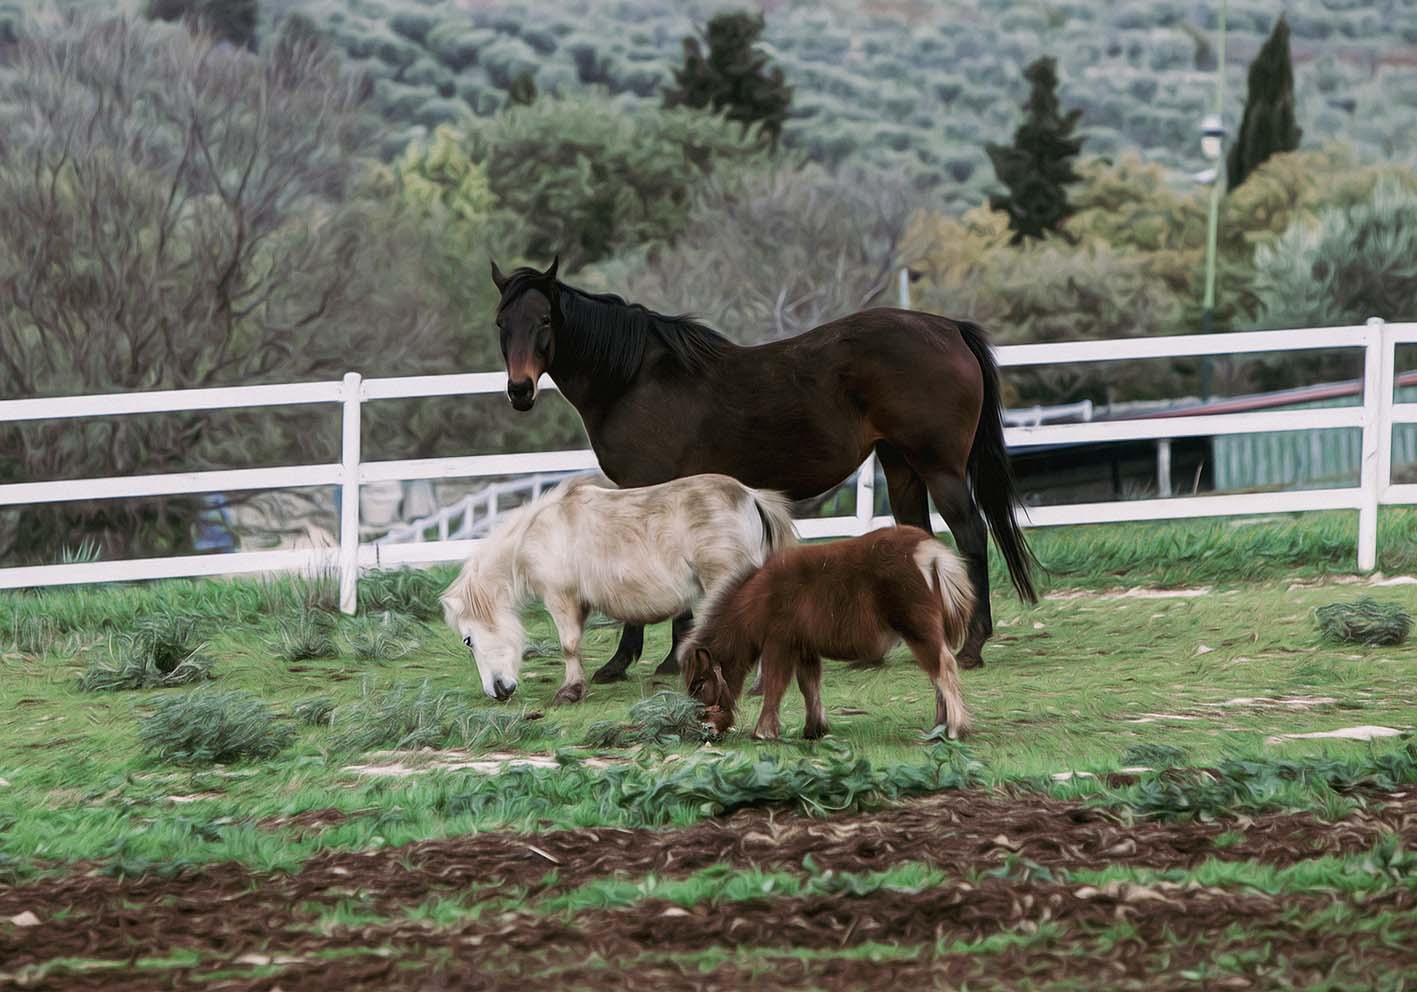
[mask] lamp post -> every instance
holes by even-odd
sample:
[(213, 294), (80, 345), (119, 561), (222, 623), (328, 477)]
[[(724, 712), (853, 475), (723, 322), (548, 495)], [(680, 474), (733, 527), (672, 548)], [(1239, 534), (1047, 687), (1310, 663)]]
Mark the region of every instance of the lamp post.
[[(1225, 129), (1223, 124), (1226, 53), (1226, 25), (1228, 10), (1228, 0), (1222, 0), (1220, 16), (1216, 91), (1214, 112), (1203, 119), (1201, 127), (1202, 154), (1212, 163), (1207, 235), (1205, 284), (1203, 306), (1203, 333), (1212, 333), (1215, 296), (1215, 257), (1217, 248), (1219, 204), (1223, 191), (1222, 176)], [(1213, 358), (1207, 355), (1202, 362), (1200, 387), (1202, 401), (1210, 398), (1213, 373)]]

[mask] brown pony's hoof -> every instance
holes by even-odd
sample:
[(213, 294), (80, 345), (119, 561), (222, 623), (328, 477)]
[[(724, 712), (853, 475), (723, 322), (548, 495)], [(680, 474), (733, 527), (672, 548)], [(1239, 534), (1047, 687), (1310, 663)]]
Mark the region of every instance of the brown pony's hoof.
[(829, 731), (829, 727), (825, 724), (817, 727), (805, 726), (803, 732), (803, 738), (809, 740), (817, 740), (826, 736)]
[(957, 664), (960, 669), (975, 669), (984, 667), (984, 662), (981, 656), (976, 656), (970, 657), (962, 655), (957, 657)]
[(560, 705), (573, 704), (583, 701), (587, 689), (583, 682), (564, 686), (558, 691), (553, 699), (553, 705)]
[(673, 654), (664, 659), (661, 663), (654, 671), (654, 676), (670, 676), (679, 675), (681, 670), (677, 659)]
[(617, 666), (613, 661), (598, 669), (591, 677), (591, 682), (595, 684), (608, 684), (628, 680), (627, 672), (628, 664)]

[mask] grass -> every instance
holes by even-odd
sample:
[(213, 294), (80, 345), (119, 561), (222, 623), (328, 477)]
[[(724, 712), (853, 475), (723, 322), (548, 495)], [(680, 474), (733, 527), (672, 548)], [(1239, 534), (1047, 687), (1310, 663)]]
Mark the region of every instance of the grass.
[(79, 690), (87, 692), (117, 691), (180, 686), (212, 678), (213, 659), (204, 654), (205, 644), (197, 640), (197, 620), (180, 614), (163, 611), (136, 619), (131, 628), (109, 636), (102, 648), (91, 653), (88, 666), (79, 680)]
[(266, 704), (254, 694), (241, 690), (224, 692), (191, 691), (158, 700), (152, 713), (139, 723), (138, 736), (146, 752), (159, 760), (188, 764), (226, 763), (272, 757), (288, 746), (295, 734), (291, 728), (279, 722)]
[(280, 617), (275, 634), (271, 641), (272, 651), (277, 658), (292, 663), (337, 656), (339, 652), (334, 636), (335, 621), (330, 613), (319, 609), (301, 609), (292, 616)]
[[(886, 802), (893, 791), (1020, 780), (1038, 783), (1054, 773), (1245, 762), (1332, 761), (1338, 765), (1237, 777), (1232, 791), (1107, 790), (1089, 778), (1046, 785), (1053, 792), (1129, 807), (1142, 816), (1212, 815), (1230, 804), (1346, 809), (1345, 782), (1405, 748), (1404, 742), (1268, 741), (1276, 735), (1371, 723), (1401, 729), (1417, 726), (1417, 647), (1329, 646), (1313, 627), (1313, 610), (1334, 600), (1354, 555), (1352, 515), (1311, 515), (1266, 523), (1211, 522), (1031, 531), (1054, 597), (1025, 608), (999, 587), (986, 668), (965, 674), (965, 689), (979, 726), (964, 748), (934, 751), (920, 740), (934, 713), (930, 688), (908, 657), (898, 650), (879, 671), (854, 671), (829, 661), (824, 686), (832, 734), (816, 746), (801, 743), (801, 697), (790, 691), (784, 706), (785, 741), (775, 745), (747, 741), (757, 702), (747, 702), (741, 721), (701, 762), (664, 764), (662, 757), (696, 754), (701, 746), (682, 730), (621, 739), (620, 728), (646, 728), (648, 700), (680, 686), (650, 673), (668, 648), (668, 624), (653, 627), (629, 682), (591, 688), (585, 704), (552, 707), (564, 666), (555, 650), (528, 659), (513, 703), (499, 707), (482, 697), (467, 649), (440, 623), (393, 610), (335, 622), (334, 651), (286, 661), (272, 651), (283, 632), (316, 625), (332, 605), (326, 580), (182, 581), (0, 594), (0, 708), (11, 715), (0, 729), (0, 778), (7, 779), (0, 853), (18, 866), (96, 858), (130, 866), (233, 859), (260, 866), (294, 866), (318, 848), (397, 844), (480, 829), (689, 822), (741, 804), (783, 801), (821, 812)], [(219, 667), (222, 690), (246, 692), (265, 705), (290, 743), (273, 756), (215, 772), (151, 756), (142, 746), (138, 727), (173, 688), (81, 695), (76, 687), (94, 650), (155, 614), (187, 617)], [(362, 752), (401, 745), (564, 753), (566, 767), (502, 773), (446, 772), (377, 780), (347, 770)], [(1383, 568), (1417, 567), (1417, 514), (1383, 511)], [(254, 822), (327, 807), (367, 813), (312, 837), (258, 829)], [(601, 770), (576, 762), (597, 723), (629, 764)], [(609, 658), (619, 628), (594, 625), (583, 642), (589, 672)], [(528, 613), (529, 644), (554, 644), (555, 632), (543, 612)], [(389, 581), (380, 604), (425, 597), (406, 576)], [(1145, 587), (1192, 590), (1167, 599), (1097, 593)], [(381, 660), (380, 681), (369, 682), (370, 660)], [(443, 569), (426, 586), (441, 589), (450, 572)], [(190, 824), (219, 822), (222, 828), (206, 834)], [(170, 796), (199, 797), (175, 806)]]
[(1362, 597), (1350, 603), (1336, 603), (1317, 608), (1315, 617), (1320, 630), (1326, 639), (1333, 643), (1373, 646), (1388, 646), (1401, 644), (1407, 639), (1412, 623), (1410, 613), (1397, 603), (1381, 603), (1371, 597)]

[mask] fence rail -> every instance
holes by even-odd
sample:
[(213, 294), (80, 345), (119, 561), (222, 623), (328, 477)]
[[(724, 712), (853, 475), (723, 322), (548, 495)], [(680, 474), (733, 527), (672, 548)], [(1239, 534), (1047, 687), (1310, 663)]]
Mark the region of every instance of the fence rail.
[[(369, 567), (454, 561), (466, 556), (475, 540), (362, 544), (359, 532), (359, 489), (364, 483), (568, 472), (597, 468), (593, 452), (583, 450), (365, 462), (360, 455), (364, 406), (386, 399), (503, 393), (506, 375), (495, 373), (365, 379), (350, 372), (341, 381), (0, 401), (0, 422), (313, 404), (339, 405), (342, 415), (342, 449), (339, 463), (0, 485), (0, 506), (80, 500), (329, 486), (339, 487), (341, 515), (338, 549), (301, 549), (0, 568), (0, 589), (252, 572), (339, 570), (342, 610), (354, 612), (359, 572)], [(1391, 485), (1392, 432), (1395, 425), (1417, 423), (1417, 403), (1394, 403), (1395, 353), (1399, 344), (1417, 343), (1417, 323), (1389, 324), (1375, 317), (1362, 326), (1011, 346), (996, 349), (1001, 367), (1343, 349), (1362, 350), (1364, 357), (1362, 405), (1349, 407), (1140, 418), (1129, 420), (1007, 427), (1005, 435), (1009, 447), (1106, 442), (1278, 431), (1354, 429), (1362, 432), (1362, 458), (1358, 486), (1297, 492), (1211, 495), (1049, 506), (1030, 509), (1026, 523), (1038, 526), (1331, 510), (1358, 511), (1357, 565), (1364, 572), (1376, 566), (1378, 506), (1417, 502), (1417, 485)], [(874, 458), (868, 458), (856, 477), (855, 515), (798, 521), (801, 534), (809, 538), (853, 535), (892, 522), (874, 514)], [(543, 377), (542, 389), (556, 388)]]

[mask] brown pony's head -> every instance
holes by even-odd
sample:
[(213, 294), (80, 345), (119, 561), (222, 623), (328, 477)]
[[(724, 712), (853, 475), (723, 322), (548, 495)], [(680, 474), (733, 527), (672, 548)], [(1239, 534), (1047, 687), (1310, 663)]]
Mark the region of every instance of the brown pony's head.
[(517, 269), (505, 276), (494, 261), (490, 262), (492, 279), (501, 296), (496, 315), (500, 344), (506, 364), (508, 399), (517, 411), (530, 411), (538, 395), (540, 376), (549, 370), (554, 359), (557, 335), (561, 330), (560, 289), (556, 278), (558, 258), (543, 272), (528, 268)]
[(681, 660), (681, 669), (688, 694), (706, 706), (705, 720), (712, 724), (719, 733), (725, 732), (733, 723), (737, 695), (728, 684), (720, 665), (713, 657), (709, 649), (700, 645), (689, 645), (689, 650), (685, 651)]

